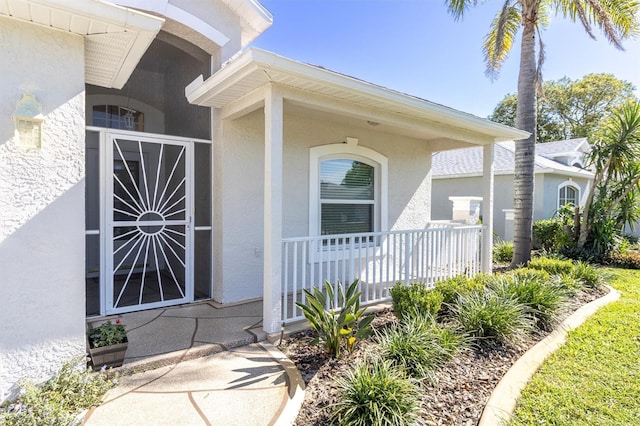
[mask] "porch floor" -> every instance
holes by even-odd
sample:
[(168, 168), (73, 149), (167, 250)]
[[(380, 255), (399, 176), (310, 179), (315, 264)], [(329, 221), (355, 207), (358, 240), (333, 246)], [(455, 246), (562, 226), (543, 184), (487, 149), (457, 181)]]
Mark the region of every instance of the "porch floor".
[[(216, 353), (264, 340), (266, 336), (262, 330), (262, 300), (252, 302), (228, 305), (222, 305), (209, 301), (171, 307), (161, 308), (118, 315), (127, 330), (129, 343), (124, 364), (122, 370), (137, 370), (154, 368)], [(88, 323), (102, 323), (105, 318), (93, 320), (89, 319)]]

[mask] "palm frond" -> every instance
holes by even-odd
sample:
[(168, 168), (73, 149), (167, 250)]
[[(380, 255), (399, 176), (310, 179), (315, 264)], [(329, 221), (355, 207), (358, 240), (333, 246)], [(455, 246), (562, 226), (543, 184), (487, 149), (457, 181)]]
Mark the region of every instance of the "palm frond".
[(483, 44), (483, 50), (487, 67), (485, 72), (489, 78), (494, 79), (498, 77), (500, 68), (506, 59), (513, 45), (514, 40), (522, 22), (522, 16), (519, 8), (512, 4), (511, 0), (506, 0), (503, 6), (494, 19)]
[(464, 14), (468, 8), (475, 6), (480, 0), (446, 0), (445, 2), (447, 5), (449, 13), (453, 16), (456, 21), (461, 20), (464, 16)]

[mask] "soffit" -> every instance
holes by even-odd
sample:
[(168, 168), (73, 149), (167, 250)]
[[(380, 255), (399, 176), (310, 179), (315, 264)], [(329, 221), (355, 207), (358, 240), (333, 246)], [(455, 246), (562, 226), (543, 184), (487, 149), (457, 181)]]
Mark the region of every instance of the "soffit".
[(164, 20), (141, 12), (100, 1), (91, 0), (0, 0), (0, 15), (1, 15), (85, 37), (85, 83), (106, 87), (121, 88), (126, 82), (144, 53), (162, 26)]

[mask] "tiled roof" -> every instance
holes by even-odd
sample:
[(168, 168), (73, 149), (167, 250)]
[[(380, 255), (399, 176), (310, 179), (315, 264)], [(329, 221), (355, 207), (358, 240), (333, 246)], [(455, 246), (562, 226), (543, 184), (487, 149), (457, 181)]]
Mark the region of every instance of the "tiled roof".
[(536, 145), (536, 154), (545, 157), (551, 157), (556, 154), (581, 151), (581, 147), (582, 148), (586, 146), (588, 148), (587, 138), (578, 138), (576, 139), (572, 139), (552, 142), (540, 143)]
[[(433, 155), (432, 166), (432, 177), (454, 177), (483, 175), (482, 147), (468, 148), (438, 152)], [(495, 143), (494, 154), (494, 173), (498, 175), (503, 174), (514, 174), (515, 166), (515, 145), (513, 141)], [(536, 146), (536, 156), (534, 168), (534, 174), (550, 170), (562, 174), (583, 175), (587, 177), (592, 176), (591, 172), (575, 167), (566, 165), (540, 155), (538, 149), (541, 145)], [(574, 144), (547, 143), (542, 145), (557, 144), (549, 147), (559, 149), (556, 151), (548, 150), (555, 153), (564, 152), (564, 146), (577, 146), (574, 139)]]

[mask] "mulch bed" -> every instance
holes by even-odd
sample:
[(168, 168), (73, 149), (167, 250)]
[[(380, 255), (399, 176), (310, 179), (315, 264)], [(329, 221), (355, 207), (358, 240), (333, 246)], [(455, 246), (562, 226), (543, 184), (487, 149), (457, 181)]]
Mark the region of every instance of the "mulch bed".
[[(438, 372), (433, 382), (425, 381), (422, 386), (422, 396), (421, 401), (422, 413), (421, 422), (426, 425), (476, 425), (493, 390), (504, 375), (519, 357), (531, 347), (544, 338), (548, 333), (538, 332), (515, 344), (502, 344), (487, 342), (482, 342), (460, 353)], [(360, 343), (353, 353), (343, 353), (340, 359), (334, 359), (328, 356), (322, 345), (308, 345), (315, 336), (315, 332), (309, 330), (289, 336), (282, 341), (280, 348), (297, 366), (307, 386), (304, 401), (295, 423), (298, 426), (323, 426), (330, 423), (330, 405), (338, 401), (338, 391), (334, 384), (334, 379), (353, 368), (357, 361), (373, 357), (376, 347), (371, 339)], [(565, 318), (581, 306), (604, 295), (609, 291), (605, 288), (580, 293), (570, 301), (561, 319)], [(376, 318), (371, 325), (378, 330), (398, 321), (391, 310), (385, 310), (375, 314)]]

